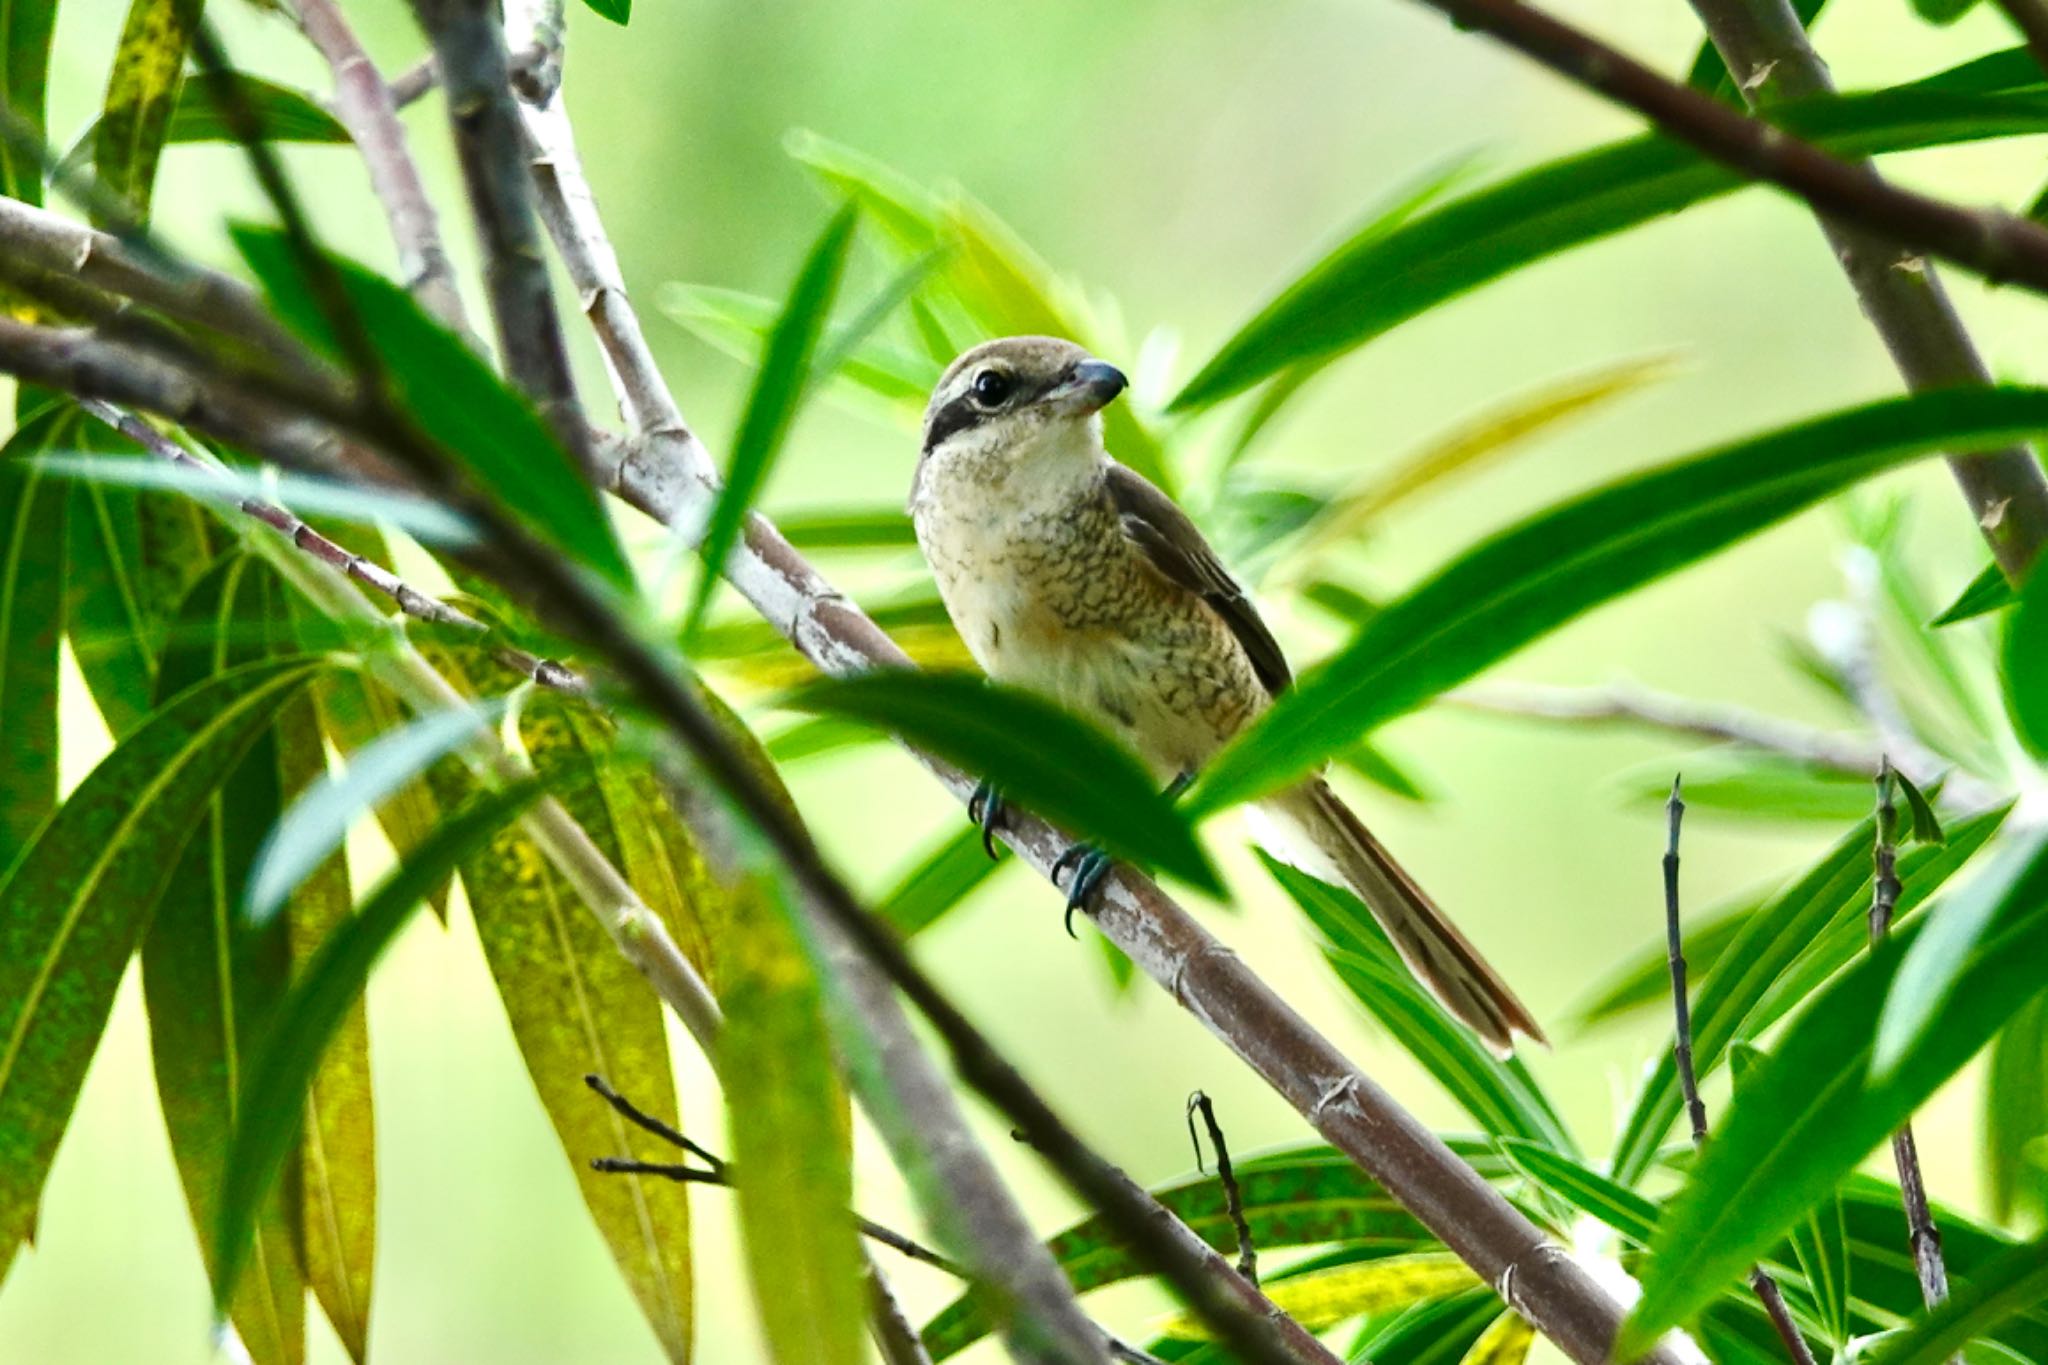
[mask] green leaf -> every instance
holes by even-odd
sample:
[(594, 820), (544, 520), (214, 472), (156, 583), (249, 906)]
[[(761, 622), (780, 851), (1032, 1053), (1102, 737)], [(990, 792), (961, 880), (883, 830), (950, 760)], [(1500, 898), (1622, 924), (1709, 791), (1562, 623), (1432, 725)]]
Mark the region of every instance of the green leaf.
[(2030, 575), (2006, 620), (2001, 655), (2001, 668), (2006, 707), (2019, 737), (2036, 758), (2048, 759), (2048, 575)]
[[(240, 105), (254, 118), (262, 141), (340, 145), (351, 141), (346, 129), (311, 97), (298, 91), (243, 72), (227, 72), (211, 80), (182, 84), (163, 134), (164, 145), (218, 142), (241, 142), (220, 106), (213, 87), (215, 79), (228, 81)], [(62, 173), (81, 174), (91, 170), (99, 142), (99, 124), (89, 126), (61, 160)]]
[[(1650, 134), (1575, 155), (1476, 190), (1389, 230), (1372, 224), (1305, 271), (1221, 348), (1170, 404), (1174, 410), (1210, 405), (1301, 364), (1323, 361), (1363, 344), (1435, 306), (1541, 259), (1744, 187), (1747, 182), (1683, 144)], [(2041, 131), (2048, 126), (2048, 100), (2035, 95), (1978, 95), (1935, 89), (1902, 88), (1773, 107), (1773, 123), (1840, 156), (1858, 158), (1894, 151)]]
[(1561, 504), (1483, 542), (1375, 616), (1335, 657), (1309, 672), (1217, 757), (1191, 797), (1197, 809), (1210, 811), (1279, 787), (1381, 723), (1454, 686), (1594, 606), (1661, 578), (1872, 474), (1942, 449), (2013, 439), (2048, 425), (2048, 391), (1989, 389), (1933, 392), (1831, 414), (1631, 476)]
[[(1744, 102), (1725, 64), (1711, 40), (1704, 40), (1685, 81), (1690, 87), (1741, 107)], [(1827, 0), (1793, 0), (1793, 9), (1800, 26), (1810, 29)]]
[[(0, 8), (0, 104), (20, 121), (21, 131), (42, 141), (46, 135), (46, 92), (50, 52), (57, 7), (56, 0), (14, 0)], [(10, 137), (0, 140), (0, 195), (38, 205), (42, 202), (43, 166), (23, 140)]]
[[(354, 261), (331, 256), (351, 306), (385, 362), (384, 380), (394, 401), (482, 488), (524, 519), (580, 567), (596, 573), (617, 588), (630, 590), (633, 576), (598, 497), (530, 404), (506, 385), (466, 343), (427, 317), (404, 289)], [(229, 233), (281, 316), (308, 341), (334, 352), (334, 339), (289, 242), (276, 230), (235, 223)]]
[[(395, 696), (361, 672), (335, 672), (317, 682), (312, 693), (321, 728), (346, 766), (353, 756), (383, 735), (407, 724), (407, 711)], [(376, 808), (378, 823), (401, 861), (424, 842), (441, 820), (440, 806), (424, 780), (414, 780), (383, 800)], [(446, 885), (428, 896), (437, 916), (445, 921)], [(365, 550), (380, 562), (390, 561), (370, 548)]]
[(779, 884), (766, 876), (752, 878), (736, 895), (733, 919), (721, 941), (719, 959), (726, 972), (719, 994), (728, 1021), (718, 1041), (719, 1074), (725, 1089), (739, 1219), (750, 1280), (771, 1359), (793, 1365), (855, 1365), (863, 1359), (860, 1250), (845, 1211), (853, 1202), (850, 1116), (833, 1058), (817, 980), (796, 936)]
[[(1876, 1317), (1864, 1316), (1864, 1326), (1888, 1325), (1924, 1312), (1915, 1265), (1902, 1228), (1900, 1191), (1894, 1183), (1859, 1174), (1846, 1179), (1838, 1189), (1849, 1247), (1854, 1302), (1877, 1309)], [(1943, 1253), (1953, 1284), (1970, 1282), (2014, 1245), (1952, 1208), (1936, 1204), (1931, 1211), (1943, 1237)], [(1990, 1334), (1992, 1339), (2023, 1359), (2038, 1360), (2048, 1354), (2048, 1303), (2041, 1302), (2008, 1319)]]
[(984, 850), (981, 830), (969, 823), (941, 842), (876, 903), (877, 913), (906, 937), (920, 933), (943, 917), (992, 876), (1000, 864)]
[(813, 384), (829, 379), (868, 344), (871, 338), (900, 308), (904, 307), (949, 253), (942, 247), (914, 259), (893, 275), (853, 319), (825, 338), (819, 348), (810, 378)]
[(203, 9), (203, 0), (132, 0), (118, 43), (95, 140), (94, 161), (99, 185), (120, 199), (137, 218), (147, 220), (158, 158), (183, 84), (185, 60)]
[[(742, 362), (759, 367), (778, 313), (776, 300), (709, 286), (669, 283), (656, 296), (663, 312), (698, 338)], [(846, 354), (831, 375), (820, 374), (818, 381), (880, 401), (883, 411), (909, 422), (920, 415), (944, 365), (870, 337)]]
[(1994, 1043), (1986, 1073), (1983, 1151), (1992, 1211), (2003, 1222), (2022, 1212), (2037, 1217), (2048, 1212), (2048, 1000), (2037, 999), (2010, 1018)]
[(595, 13), (607, 20), (623, 27), (629, 23), (632, 0), (585, 0), (585, 4)]
[[(1447, 1251), (1388, 1256), (1350, 1265), (1339, 1266), (1263, 1285), (1268, 1300), (1312, 1331), (1320, 1331), (1357, 1317), (1443, 1299), (1479, 1284), (1476, 1274), (1455, 1255)], [(1191, 1316), (1171, 1320), (1163, 1330), (1169, 1336), (1200, 1341), (1209, 1337), (1203, 1323)]]
[(1977, 0), (1912, 0), (1912, 7), (1922, 19), (1939, 26), (1946, 26), (1954, 23), (1975, 7)]
[(1913, 83), (1916, 88), (1987, 93), (2040, 88), (2044, 82), (2044, 74), (2040, 63), (2024, 45), (2005, 49), (1968, 60)]
[(1930, 801), (1910, 779), (1895, 769), (1888, 769), (1889, 779), (1896, 783), (1907, 803), (1910, 817), (1910, 827), (1907, 842), (1938, 845), (1945, 842), (1946, 836)]
[(2017, 596), (2001, 570), (1995, 563), (1985, 567), (1929, 625), (1937, 628), (1976, 618), (2001, 609), (2013, 602)]
[(913, 527), (907, 514), (894, 505), (882, 509), (810, 512), (778, 517), (776, 526), (794, 547), (808, 551), (851, 549), (910, 549), (917, 545)]
[(1515, 1137), (1500, 1137), (1499, 1148), (1515, 1168), (1536, 1184), (1609, 1227), (1637, 1246), (1648, 1245), (1658, 1216), (1656, 1203), (1548, 1146)]
[(58, 804), (59, 646), (65, 627), (67, 490), (23, 457), (24, 450), (36, 448), (56, 423), (60, 410), (49, 410), (19, 428), (0, 451), (0, 868), (8, 867)]
[[(1755, 1036), (1802, 1003), (1823, 982), (1861, 953), (1866, 941), (1865, 920), (1871, 893), (1874, 821), (1867, 817), (1790, 886), (1748, 916), (1695, 988), (1692, 1014), (1696, 1070), (1704, 1078), (1722, 1061), (1730, 1044), (1738, 1037)], [(1674, 1062), (1667, 1052), (1655, 1062), (1617, 1141), (1611, 1169), (1623, 1183), (1634, 1183), (1648, 1170), (1682, 1108)], [(1897, 867), (1902, 886), (1895, 922), (1903, 922), (1998, 829), (2008, 811), (1999, 808), (1959, 825), (1947, 846), (1914, 848), (1900, 856)]]
[(1036, 694), (968, 676), (889, 669), (822, 681), (783, 699), (793, 709), (849, 717), (887, 731), (999, 784), (1010, 800), (1123, 858), (1160, 867), (1204, 890), (1220, 890), (1217, 876), (1186, 821), (1132, 753), (1094, 726)]
[(1431, 791), (1412, 775), (1404, 765), (1392, 758), (1382, 746), (1368, 741), (1360, 741), (1337, 755), (1335, 761), (1380, 789), (1400, 798), (1420, 804), (1427, 804), (1436, 799)]
[(2048, 1237), (2011, 1249), (1979, 1269), (1968, 1281), (1955, 1287), (1950, 1299), (1888, 1341), (1873, 1356), (1874, 1365), (1941, 1365), (2015, 1313), (2040, 1305), (2048, 1296)]
[[(1574, 1024), (1582, 1030), (1649, 1007), (1668, 1012), (1671, 1007), (1668, 947), (1661, 933), (1655, 941), (1632, 954), (1570, 1014)], [(1699, 921), (1687, 928), (1684, 949), (1688, 965), (1697, 980), (1709, 972), (1759, 909), (1758, 898), (1747, 897), (1698, 917)], [(1688, 780), (1686, 799), (1692, 801), (1691, 785)]]
[(1481, 1334), (1462, 1358), (1461, 1365), (1522, 1365), (1534, 1340), (1534, 1327), (1519, 1314), (1511, 1310), (1502, 1312)]
[(1840, 1198), (1832, 1193), (1815, 1204), (1792, 1230), (1791, 1237), (1795, 1258), (1806, 1279), (1827, 1341), (1839, 1349), (1847, 1346), (1851, 1336), (1851, 1267), (1843, 1207)]
[(152, 632), (136, 580), (141, 552), (140, 513), (135, 495), (80, 483), (72, 488), (67, 530), (67, 614), (71, 649), (109, 731), (118, 739), (130, 733), (144, 719), (154, 687)]
[(1481, 1288), (1415, 1307), (1368, 1335), (1352, 1353), (1352, 1360), (1370, 1360), (1375, 1365), (1459, 1365), (1500, 1315), (1500, 1298), (1489, 1289)]
[(1768, 1060), (1735, 1096), (1725, 1119), (1660, 1223), (1643, 1280), (1644, 1295), (1626, 1323), (1616, 1353), (1625, 1357), (1702, 1307), (1751, 1264), (1977, 1051), (2008, 1016), (2048, 987), (2037, 966), (2048, 952), (2048, 837), (2037, 833), (2017, 838), (1969, 893), (1999, 896), (1981, 948), (1961, 972), (1939, 1029), (1926, 1030), (1882, 1076), (1871, 1073), (1873, 1035), (1904, 958), (1931, 920), (1908, 925), (1842, 974), (1802, 1012)]
[(216, 1308), (228, 1300), (248, 1263), (258, 1211), (283, 1171), (301, 1127), (309, 1094), (326, 1050), (359, 1001), (374, 964), (427, 894), (467, 854), (539, 795), (539, 784), (525, 784), (487, 795), (453, 813), (409, 861), (402, 862), (322, 944), (281, 1003), (240, 1089), (239, 1116), (229, 1151), (212, 1240)]
[(811, 248), (771, 332), (733, 444), (732, 456), (703, 536), (701, 552), (705, 567), (686, 618), (685, 637), (693, 635), (700, 624), (719, 576), (791, 427), (810, 379), (813, 356), (824, 333), (853, 238), (858, 209), (851, 202), (837, 212)]
[(1726, 746), (1673, 759), (1666, 757), (1640, 764), (1617, 776), (1616, 781), (1631, 806), (1660, 809), (1669, 796), (1674, 766), (1684, 773), (1684, 794), (1688, 809), (1746, 819), (1822, 821), (1835, 828), (1863, 817), (1871, 808), (1870, 779), (1811, 765), (1781, 754)]
[(1261, 853), (1261, 861), (1325, 939), (1324, 957), (1353, 995), (1489, 1134), (1523, 1137), (1569, 1153), (1577, 1147), (1538, 1083), (1518, 1058), (1503, 1062), (1488, 1052), (1469, 1029), (1454, 1021), (1425, 989), (1420, 987), (1366, 907), (1350, 892), (1334, 887)]
[(32, 1226), (39, 1194), (123, 972), (208, 798), (289, 698), (312, 677), (320, 665), (301, 660), (260, 664), (232, 671), (176, 698), (124, 741), (88, 775), (0, 882), (0, 1271)]

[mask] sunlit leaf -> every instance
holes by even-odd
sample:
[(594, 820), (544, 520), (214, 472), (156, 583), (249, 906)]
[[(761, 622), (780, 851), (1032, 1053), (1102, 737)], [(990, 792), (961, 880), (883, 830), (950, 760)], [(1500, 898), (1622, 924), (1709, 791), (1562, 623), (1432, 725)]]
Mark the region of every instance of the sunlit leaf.
[(2036, 757), (2048, 759), (2048, 575), (2030, 575), (2006, 620), (2001, 661), (2006, 708), (2019, 737)]
[(1425, 805), (1435, 799), (1430, 790), (1401, 763), (1392, 758), (1382, 746), (1369, 741), (1361, 741), (1335, 756), (1336, 762), (1384, 791), (1409, 801)]
[(484, 796), (452, 813), (410, 860), (401, 863), (321, 945), (281, 1003), (244, 1080), (212, 1238), (215, 1305), (225, 1302), (248, 1264), (256, 1215), (283, 1171), (303, 1122), (308, 1097), (326, 1050), (359, 1001), (373, 967), (425, 896), (465, 855), (538, 796), (539, 786), (529, 783)]
[(1464, 1356), (1461, 1365), (1519, 1365), (1526, 1357), (1534, 1339), (1534, 1329), (1520, 1314), (1506, 1310), (1483, 1332)]
[(147, 218), (158, 159), (183, 82), (186, 55), (199, 21), (203, 0), (132, 0), (119, 38), (95, 141), (94, 161), (98, 183), (121, 200), (137, 218)]
[(1932, 452), (2017, 438), (2048, 425), (2048, 391), (1987, 389), (1939, 391), (1835, 413), (1631, 476), (1570, 500), (1487, 539), (1375, 616), (1336, 656), (1307, 673), (1213, 762), (1190, 797), (1200, 810), (1213, 810), (1279, 787), (1376, 726), (1462, 681), (1585, 612), (1713, 553), (1861, 479)]
[(705, 569), (688, 612), (684, 635), (692, 635), (701, 622), (715, 584), (796, 417), (845, 266), (858, 215), (850, 203), (837, 212), (814, 243), (767, 338), (761, 362), (742, 417), (720, 491), (708, 519), (701, 546)]
[(590, 10), (613, 23), (624, 26), (629, 22), (632, 0), (583, 0)]
[(908, 514), (899, 507), (893, 506), (870, 510), (827, 511), (783, 515), (777, 518), (777, 527), (793, 546), (806, 551), (871, 548), (906, 549), (915, 547), (917, 542)]
[[(1319, 1331), (1355, 1317), (1402, 1308), (1414, 1303), (1444, 1298), (1480, 1283), (1475, 1273), (1451, 1252), (1439, 1252), (1385, 1257), (1267, 1284), (1264, 1291), (1273, 1303), (1310, 1330)], [(1201, 1340), (1207, 1335), (1202, 1323), (1190, 1316), (1174, 1320), (1164, 1329), (1167, 1335)]]
[[(163, 135), (164, 145), (241, 141), (213, 93), (217, 81), (230, 81), (235, 98), (254, 120), (261, 140), (273, 142), (344, 144), (351, 140), (345, 128), (307, 94), (243, 72), (227, 72), (213, 78), (181, 85)], [(90, 169), (99, 143), (99, 123), (87, 128), (62, 160), (63, 174), (78, 174)]]
[[(25, 134), (42, 139), (46, 128), (46, 92), (50, 50), (57, 7), (56, 0), (18, 0), (0, 9), (0, 106), (9, 109)], [(12, 138), (0, 139), (0, 195), (33, 204), (41, 204), (43, 167), (23, 143)]]
[(893, 669), (822, 681), (787, 698), (785, 704), (800, 710), (846, 716), (886, 730), (997, 783), (1013, 802), (1124, 858), (1151, 863), (1206, 890), (1218, 890), (1217, 876), (1184, 819), (1132, 753), (1087, 722), (1037, 695), (964, 675)]
[(1501, 1151), (1516, 1168), (1535, 1183), (1639, 1246), (1647, 1245), (1657, 1218), (1657, 1206), (1649, 1199), (1548, 1146), (1512, 1136), (1499, 1139)]
[(1758, 821), (1822, 821), (1835, 828), (1863, 817), (1872, 807), (1870, 778), (1811, 765), (1789, 756), (1758, 750), (1726, 746), (1716, 749), (1650, 761), (1618, 774), (1614, 780), (1631, 806), (1661, 808), (1669, 796), (1674, 767), (1682, 771), (1687, 809)]
[(875, 903), (877, 912), (906, 937), (920, 933), (951, 911), (992, 876), (999, 865), (983, 848), (981, 829), (964, 822), (960, 829), (940, 843)]
[(2003, 1221), (2021, 1212), (2037, 1216), (2048, 1211), (2048, 1000), (2037, 999), (2008, 1019), (1991, 1051), (1985, 1082), (1983, 1137), (1983, 1159), (1993, 1213)]
[[(1390, 229), (1374, 223), (1310, 267), (1237, 333), (1173, 400), (1175, 409), (1211, 405), (1300, 364), (1326, 359), (1358, 346), (1441, 303), (1539, 260), (1746, 186), (1747, 180), (1683, 144), (1651, 134), (1574, 155), (1479, 189)], [(2033, 95), (1978, 95), (1934, 89), (1902, 88), (1773, 107), (1773, 123), (1838, 155), (1852, 157), (2048, 130), (2048, 101)]]
[[(663, 287), (657, 298), (664, 312), (698, 338), (748, 365), (759, 365), (779, 310), (776, 300), (714, 287), (671, 283)], [(940, 374), (942, 365), (870, 337), (842, 357), (827, 386), (878, 400), (884, 410), (912, 423), (921, 413)]]
[(1489, 1053), (1468, 1028), (1453, 1020), (1402, 963), (1388, 937), (1357, 897), (1261, 853), (1261, 861), (1325, 939), (1325, 959), (1353, 995), (1438, 1082), (1491, 1134), (1521, 1136), (1567, 1152), (1576, 1150), (1575, 1143), (1537, 1082), (1520, 1059), (1500, 1060)]
[(1930, 626), (1941, 627), (1976, 618), (2010, 605), (2015, 599), (2016, 595), (2001, 569), (1995, 563), (1985, 567), (1958, 595), (1951, 604), (1929, 622)]
[(1909, 923), (1844, 972), (1805, 1009), (1733, 1101), (1697, 1165), (1661, 1219), (1643, 1280), (1645, 1294), (1625, 1324), (1616, 1352), (1625, 1356), (1701, 1307), (1759, 1256), (1984, 1045), (2007, 1016), (2048, 987), (2037, 966), (2048, 952), (2048, 838), (2035, 834), (2017, 837), (1966, 895), (1999, 894), (1979, 949), (1960, 973), (1939, 1029), (1922, 1030), (1883, 1075), (1871, 1073), (1873, 1036), (1904, 959), (1933, 920)]
[[(484, 488), (548, 538), (576, 564), (628, 589), (632, 574), (595, 492), (528, 402), (509, 388), (468, 345), (427, 316), (405, 289), (352, 260), (330, 257), (352, 309), (383, 361), (390, 396), (417, 421), (422, 431)], [(282, 232), (238, 223), (230, 229), (235, 244), (284, 320), (311, 342), (333, 353), (337, 346), (315, 292)]]
[(301, 660), (259, 664), (223, 675), (175, 699), (122, 743), (87, 776), (0, 883), (0, 1269), (4, 1267), (34, 1220), (37, 1199), (125, 967), (209, 797), (290, 697), (312, 677), (319, 666)]
[(9, 865), (58, 804), (59, 648), (64, 629), (68, 491), (58, 481), (41, 474), (27, 454), (47, 437), (59, 414), (49, 410), (18, 428), (0, 451), (0, 869)]
[(1500, 1315), (1500, 1298), (1488, 1288), (1478, 1288), (1415, 1306), (1381, 1327), (1371, 1328), (1351, 1354), (1351, 1359), (1372, 1361), (1375, 1365), (1459, 1365)]

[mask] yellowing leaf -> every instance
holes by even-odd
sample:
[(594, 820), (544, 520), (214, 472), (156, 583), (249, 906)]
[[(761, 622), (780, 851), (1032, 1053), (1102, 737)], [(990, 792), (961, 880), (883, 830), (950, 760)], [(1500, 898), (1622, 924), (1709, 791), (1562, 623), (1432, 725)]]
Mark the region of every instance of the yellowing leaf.
[[(1269, 1282), (1262, 1287), (1271, 1301), (1310, 1330), (1318, 1331), (1358, 1316), (1392, 1310), (1440, 1298), (1479, 1285), (1478, 1276), (1453, 1254), (1432, 1252), (1389, 1256)], [(1177, 1317), (1161, 1329), (1164, 1335), (1182, 1340), (1206, 1340), (1210, 1336), (1205, 1326), (1190, 1316)]]

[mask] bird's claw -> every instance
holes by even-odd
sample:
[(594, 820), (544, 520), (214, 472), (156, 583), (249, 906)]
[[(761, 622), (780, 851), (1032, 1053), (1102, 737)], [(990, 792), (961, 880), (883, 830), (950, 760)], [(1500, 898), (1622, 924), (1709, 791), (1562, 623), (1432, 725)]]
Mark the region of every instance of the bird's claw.
[(1069, 873), (1064, 925), (1070, 937), (1077, 937), (1072, 926), (1073, 915), (1078, 910), (1086, 910), (1088, 902), (1113, 865), (1108, 855), (1092, 844), (1078, 843), (1066, 849), (1056, 861), (1051, 870), (1052, 880), (1057, 887), (1062, 872)]
[(1006, 803), (999, 790), (989, 781), (983, 780), (977, 786), (969, 801), (967, 809), (971, 821), (980, 828), (982, 848), (991, 860), (997, 859), (998, 853), (994, 842), (996, 825), (1004, 814)]

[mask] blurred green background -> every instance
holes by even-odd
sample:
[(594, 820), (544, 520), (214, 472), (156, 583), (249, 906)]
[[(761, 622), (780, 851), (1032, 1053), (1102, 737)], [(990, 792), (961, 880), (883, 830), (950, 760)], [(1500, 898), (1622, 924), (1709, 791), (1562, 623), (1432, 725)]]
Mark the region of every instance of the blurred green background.
[[(722, 452), (747, 375), (658, 314), (657, 286), (676, 279), (779, 294), (830, 208), (781, 149), (787, 130), (808, 127), (929, 180), (962, 183), (1122, 314), (1128, 369), (1145, 337), (1182, 379), (1268, 292), (1405, 181), (1464, 156), (1490, 175), (1634, 130), (1631, 121), (1414, 6), (1383, 0), (1050, 0), (1001, 6), (946, 0), (840, 0), (832, 4), (644, 0), (628, 31), (572, 7), (567, 89), (589, 171), (653, 341), (694, 425)], [(1360, 580), (1393, 591), (1506, 519), (1610, 474), (1895, 388), (1891, 371), (1804, 211), (1754, 191), (1527, 271), (1404, 327), (1343, 363), (1300, 403), (1261, 457), (1331, 482), (1385, 464), (1494, 399), (1629, 355), (1677, 351), (1677, 376), (1448, 494), (1416, 503), (1358, 558)], [(656, 1350), (583, 1214), (561, 1152), (529, 1088), (464, 917), (414, 925), (371, 988), (382, 1204), (372, 1351), (388, 1362), (655, 1361)], [(1658, 814), (1623, 798), (1615, 774), (1682, 749), (1637, 735), (1574, 733), (1438, 710), (1399, 722), (1384, 739), (1438, 794), (1427, 808), (1362, 791), (1360, 807), (1547, 1020), (1660, 929)], [(1155, 989), (1114, 994), (1090, 944), (1069, 942), (1047, 888), (1010, 868), (919, 943), (923, 959), (1099, 1147), (1150, 1184), (1190, 1166), (1181, 1106), (1192, 1088), (1209, 1091), (1238, 1151), (1306, 1137), (1301, 1121)], [(210, 1357), (206, 1285), (155, 1105), (138, 990), (129, 981), (48, 1187), (36, 1245), (0, 1291), (0, 1361), (195, 1362)], [(1821, 714), (1776, 656), (1814, 602), (1841, 593), (1839, 514), (1824, 509), (1563, 631), (1501, 670), (1520, 680), (1588, 684), (1620, 679), (1797, 714)], [(864, 888), (882, 889), (963, 816), (893, 751), (871, 747), (795, 767), (791, 784), (840, 866)], [(1460, 1127), (1454, 1107), (1372, 1030), (1323, 970), (1300, 925), (1224, 823), (1212, 831), (1242, 905), (1208, 918), (1251, 963), (1426, 1120)], [(769, 510), (900, 503), (916, 452), (912, 434), (819, 404), (806, 415), (768, 493)], [(1903, 0), (1871, 0), (1829, 13), (1817, 36), (1844, 87), (1892, 83), (2011, 42), (1990, 11), (1942, 33), (1918, 25)], [(1530, 1061), (1595, 1152), (1665, 1031), (1647, 1022), (1559, 1043)], [(1699, 818), (1689, 826), (1684, 885), (1694, 911), (1793, 869), (1835, 831)], [(232, 150), (180, 147), (166, 153), (157, 221), (181, 247), (225, 265), (223, 213), (262, 216), (260, 200)], [(697, 1190), (701, 1360), (758, 1358), (722, 1192)], [(120, 0), (65, 0), (52, 79), (53, 129), (66, 141), (97, 109), (121, 13)], [(334, 243), (388, 268), (392, 251), (359, 162), (345, 149), (295, 149), (290, 160)], [(2040, 147), (2001, 142), (1898, 160), (1900, 176), (1955, 196), (2024, 204), (2041, 176)], [(1681, 0), (1580, 0), (1554, 7), (1671, 72), (1690, 64), (1698, 29)], [(1946, 592), (1983, 562), (1960, 502), (1931, 466), (1889, 481), (1914, 493), (1921, 567)], [(1922, 1148), (1936, 1198), (1976, 1209), (1974, 1081), (1965, 1074), (1921, 1121)], [(1995, 370), (2033, 379), (2048, 311), (1957, 281), (1955, 293)], [(284, 20), (224, 0), (214, 8), (241, 66), (324, 93), (328, 79)], [(348, 5), (387, 74), (411, 64), (423, 45), (401, 3)], [(1049, 1233), (1074, 1207), (993, 1121), (987, 1140)], [(407, 116), (440, 203), (459, 200), (438, 100)], [(862, 1210), (887, 1222), (914, 1221), (882, 1154), (862, 1147)], [(104, 752), (82, 689), (71, 688), (63, 765), (68, 785)], [(714, 1089), (682, 1043), (685, 1125), (724, 1146)], [(1111, 1323), (1138, 1333), (1162, 1305), (1146, 1290), (1120, 1290), (1096, 1300)], [(945, 1278), (908, 1266), (898, 1278), (918, 1314), (951, 1297)], [(1283, 611), (1278, 626), (1299, 661), (1329, 646), (1331, 636)], [(853, 579), (887, 588), (915, 581), (915, 563), (868, 561)], [(609, 417), (601, 371), (577, 334), (592, 410)], [(466, 221), (450, 211), (443, 226), (466, 269), (475, 262)], [(368, 835), (352, 849), (365, 879), (388, 854)], [(311, 1358), (343, 1359), (321, 1324)]]

